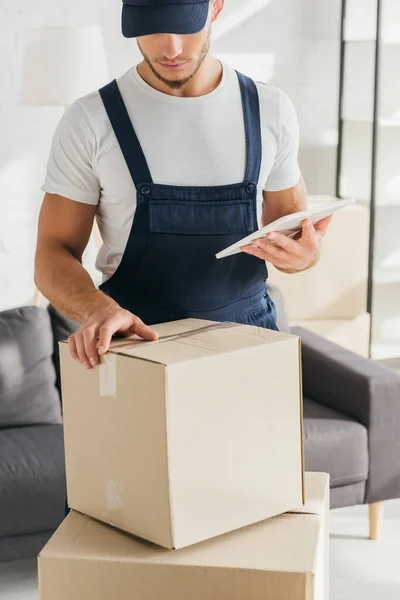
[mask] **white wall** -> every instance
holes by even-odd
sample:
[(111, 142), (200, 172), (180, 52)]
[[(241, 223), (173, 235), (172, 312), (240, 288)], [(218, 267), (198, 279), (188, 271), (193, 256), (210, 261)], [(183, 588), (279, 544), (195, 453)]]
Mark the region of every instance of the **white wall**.
[[(43, 195), (41, 190), (52, 134), (61, 114), (61, 109), (50, 107), (24, 107), (18, 104), (18, 99), (25, 28), (98, 24), (102, 25), (111, 77), (116, 77), (141, 59), (134, 40), (126, 40), (120, 32), (121, 0), (4, 0), (0, 0), (0, 283), (0, 310), (33, 302), (33, 262), (38, 212)], [(265, 78), (282, 87), (290, 96), (298, 112), (302, 140), (300, 158), (309, 193), (333, 193), (335, 176), (339, 59), (339, 32), (340, 0), (227, 0), (220, 22), (215, 27), (214, 51), (236, 58), (246, 73), (246, 60), (257, 55), (259, 73), (266, 59)], [(85, 256), (85, 264), (94, 276), (92, 267), (95, 250), (93, 241)]]
[(338, 106), (340, 46), (340, 22), (341, 0), (303, 0), (301, 44), (298, 49), (299, 61), (297, 76), (297, 107), (301, 131), (300, 162), (309, 193), (318, 194), (334, 194), (336, 177), (336, 155), (338, 135)]

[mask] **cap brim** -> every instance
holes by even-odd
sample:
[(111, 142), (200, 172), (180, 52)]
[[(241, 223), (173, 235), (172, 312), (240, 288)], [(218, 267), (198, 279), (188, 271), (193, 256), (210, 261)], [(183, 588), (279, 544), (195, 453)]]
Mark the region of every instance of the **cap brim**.
[(129, 38), (162, 33), (191, 34), (201, 31), (204, 27), (207, 20), (209, 8), (209, 0), (198, 2), (191, 4), (185, 4), (175, 5), (171, 11), (172, 6), (131, 6), (127, 4), (123, 4), (122, 15), (122, 30), (123, 36)]

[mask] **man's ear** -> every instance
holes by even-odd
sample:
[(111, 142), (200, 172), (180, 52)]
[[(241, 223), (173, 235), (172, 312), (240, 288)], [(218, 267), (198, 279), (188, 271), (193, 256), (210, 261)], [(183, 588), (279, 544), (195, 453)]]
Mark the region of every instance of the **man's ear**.
[(212, 12), (212, 21), (214, 21), (218, 16), (220, 12), (221, 12), (224, 5), (224, 0), (210, 0)]

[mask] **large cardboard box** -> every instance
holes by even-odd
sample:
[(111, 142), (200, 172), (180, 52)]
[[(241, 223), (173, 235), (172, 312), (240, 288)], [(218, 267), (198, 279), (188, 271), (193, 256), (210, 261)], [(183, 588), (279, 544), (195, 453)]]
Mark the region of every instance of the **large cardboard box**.
[(77, 512), (71, 512), (46, 546), (39, 556), (39, 578), (40, 600), (145, 600), (328, 600), (329, 579), (328, 574), (328, 536), (329, 476), (319, 473), (306, 473), (307, 503), (293, 514), (282, 515), (188, 548), (177, 550), (168, 550), (121, 532)]
[[(278, 287), (283, 295), (290, 324), (305, 320), (344, 320), (356, 318), (367, 311), (368, 260), (369, 250), (369, 226), (370, 214), (367, 208), (358, 204), (353, 204), (342, 209), (334, 215), (322, 244), (322, 250), (319, 262), (313, 268), (294, 274), (282, 273), (272, 265), (268, 263), (269, 281)], [(336, 198), (328, 196), (309, 196), (309, 206), (331, 203)]]
[(300, 504), (303, 495), (302, 399), (300, 352), (300, 341), (297, 336), (249, 326), (188, 319), (155, 327), (161, 338), (155, 342), (144, 342), (134, 338), (114, 340), (110, 351), (97, 368), (88, 371), (71, 358), (67, 343), (60, 343), (68, 502), (70, 507), (167, 548), (180, 548), (239, 528), (287, 511)]
[(291, 328), (299, 326), (310, 330), (342, 346), (367, 358), (369, 357), (369, 348), (370, 328), (371, 318), (369, 313), (363, 313), (356, 318), (344, 320), (314, 320), (294, 321), (290, 323)]

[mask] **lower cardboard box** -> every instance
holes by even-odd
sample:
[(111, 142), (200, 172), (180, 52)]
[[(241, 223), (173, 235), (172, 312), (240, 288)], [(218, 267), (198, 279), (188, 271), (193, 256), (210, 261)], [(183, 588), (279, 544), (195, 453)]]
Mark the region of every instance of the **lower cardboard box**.
[(306, 473), (306, 504), (299, 509), (180, 550), (169, 550), (135, 537), (74, 511), (69, 514), (39, 555), (39, 587), (41, 600), (206, 600), (308, 600), (328, 600), (328, 543), (329, 475), (322, 473)]

